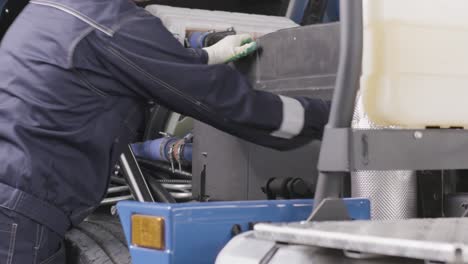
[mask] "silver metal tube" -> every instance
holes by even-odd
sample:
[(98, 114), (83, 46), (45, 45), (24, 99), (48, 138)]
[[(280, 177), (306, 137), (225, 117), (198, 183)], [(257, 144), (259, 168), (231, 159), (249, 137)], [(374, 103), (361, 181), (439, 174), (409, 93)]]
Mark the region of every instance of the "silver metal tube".
[(111, 180), (110, 181), (115, 183), (124, 185), (127, 184), (125, 180), (125, 179), (114, 176), (111, 176)]
[(104, 199), (101, 201), (101, 205), (115, 204), (116, 203), (120, 201), (129, 200), (133, 200), (133, 196), (131, 195), (125, 195), (127, 196), (123, 196), (108, 198)]
[(120, 163), (122, 167), (124, 176), (125, 176), (130, 188), (131, 188), (132, 193), (137, 201), (144, 202), (154, 202), (154, 199), (140, 169), (131, 149), (129, 145), (124, 153), (120, 157)]
[(131, 189), (127, 186), (119, 186), (117, 187), (112, 187), (108, 188), (107, 194), (108, 192), (108, 194), (121, 192), (125, 191), (129, 191)]
[(176, 199), (188, 199), (192, 198), (192, 193), (177, 193), (171, 192), (170, 194)]
[(170, 190), (188, 190), (192, 189), (192, 185), (190, 184), (162, 184), (163, 187)]
[[(324, 138), (327, 138), (327, 129), (344, 128), (349, 128), (352, 122), (356, 96), (360, 86), (360, 79), (362, 67), (363, 41), (363, 17), (362, 0), (340, 0), (340, 18), (341, 22), (340, 37), (340, 54), (338, 71), (329, 120), (325, 132)], [(346, 172), (328, 172), (320, 171), (314, 199), (314, 208), (318, 208), (319, 204), (326, 198), (338, 198), (342, 191), (342, 184), (347, 174)], [(322, 144), (322, 148), (338, 148), (343, 147), (329, 142), (326, 144)]]

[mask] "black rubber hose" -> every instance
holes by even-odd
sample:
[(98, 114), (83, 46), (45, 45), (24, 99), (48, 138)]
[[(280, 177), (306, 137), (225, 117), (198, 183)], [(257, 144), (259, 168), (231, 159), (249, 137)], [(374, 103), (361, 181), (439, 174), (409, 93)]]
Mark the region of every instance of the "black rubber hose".
[(171, 166), (162, 162), (146, 160), (144, 159), (137, 158), (138, 163), (143, 166), (148, 168), (148, 167), (158, 171), (164, 172), (177, 177), (180, 178), (189, 180), (192, 179), (192, 175), (190, 172), (182, 171), (177, 169), (172, 172), (172, 170)]
[(152, 177), (147, 177), (147, 182), (154, 198), (156, 202), (167, 203), (176, 203), (176, 201), (168, 191), (164, 188), (160, 182)]

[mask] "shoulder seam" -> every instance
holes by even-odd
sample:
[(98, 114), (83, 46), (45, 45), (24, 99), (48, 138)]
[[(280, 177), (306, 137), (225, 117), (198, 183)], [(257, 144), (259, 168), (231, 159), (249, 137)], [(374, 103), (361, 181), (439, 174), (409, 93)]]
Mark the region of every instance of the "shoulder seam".
[(105, 26), (100, 24), (91, 18), (74, 9), (64, 5), (57, 3), (45, 0), (33, 0), (29, 3), (33, 4), (51, 7), (59, 10), (69, 14), (86, 23), (92, 27), (111, 37), (113, 36), (115, 32), (111, 29)]

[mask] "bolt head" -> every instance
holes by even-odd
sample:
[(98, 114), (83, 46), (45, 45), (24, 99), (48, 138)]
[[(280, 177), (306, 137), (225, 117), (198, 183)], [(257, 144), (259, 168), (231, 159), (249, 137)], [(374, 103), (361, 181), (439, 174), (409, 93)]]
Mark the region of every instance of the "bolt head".
[(114, 216), (117, 215), (118, 211), (117, 213), (117, 208), (115, 205), (110, 208), (111, 214), (112, 215)]
[(423, 132), (419, 131), (415, 131), (417, 132), (414, 132), (414, 138), (417, 139), (422, 139), (423, 137)]

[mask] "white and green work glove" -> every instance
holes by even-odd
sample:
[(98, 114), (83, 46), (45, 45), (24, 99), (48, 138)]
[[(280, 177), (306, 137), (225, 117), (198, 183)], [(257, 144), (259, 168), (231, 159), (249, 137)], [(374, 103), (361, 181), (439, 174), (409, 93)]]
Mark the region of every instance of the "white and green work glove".
[(241, 34), (239, 35), (234, 35), (228, 36), (221, 40), (215, 44), (209, 47), (203, 48), (208, 54), (208, 64), (219, 64), (231, 62), (248, 55), (254, 52), (257, 48), (257, 43), (253, 41), (252, 36), (248, 34)]

